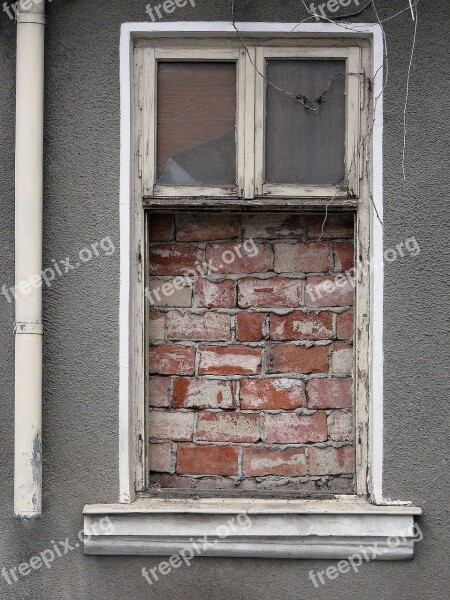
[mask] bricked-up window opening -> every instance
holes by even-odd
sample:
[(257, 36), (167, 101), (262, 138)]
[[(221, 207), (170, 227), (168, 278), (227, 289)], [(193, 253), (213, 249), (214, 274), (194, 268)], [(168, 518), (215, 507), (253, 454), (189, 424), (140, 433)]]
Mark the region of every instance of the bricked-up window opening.
[(149, 280), (147, 298), (150, 314), (149, 337), (149, 411), (148, 416), (150, 488), (175, 488), (203, 490), (234, 490), (354, 493), (355, 461), (353, 411), (353, 321), (354, 283), (351, 277), (354, 251), (354, 215), (329, 213), (324, 225), (324, 214), (251, 213), (149, 213)]
[(170, 63), (160, 62), (158, 66), (157, 95), (157, 183), (168, 185), (236, 185), (236, 64), (227, 62), (203, 63)]

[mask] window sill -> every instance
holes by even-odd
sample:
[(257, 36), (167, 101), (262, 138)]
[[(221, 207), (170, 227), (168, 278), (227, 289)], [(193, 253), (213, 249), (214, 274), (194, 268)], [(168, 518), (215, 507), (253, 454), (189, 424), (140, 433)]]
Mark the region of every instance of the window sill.
[[(200, 539), (201, 555), (273, 558), (342, 559), (367, 550), (370, 557), (379, 560), (404, 560), (412, 558), (414, 553), (414, 515), (421, 515), (421, 508), (399, 505), (377, 506), (355, 496), (337, 496), (327, 500), (212, 498), (184, 499), (143, 498), (129, 504), (89, 505), (84, 506), (84, 553), (96, 555), (173, 555)], [(110, 520), (108, 531), (94, 526), (106, 517)], [(249, 516), (244, 519), (237, 517), (245, 513)], [(208, 542), (203, 548), (203, 539)]]

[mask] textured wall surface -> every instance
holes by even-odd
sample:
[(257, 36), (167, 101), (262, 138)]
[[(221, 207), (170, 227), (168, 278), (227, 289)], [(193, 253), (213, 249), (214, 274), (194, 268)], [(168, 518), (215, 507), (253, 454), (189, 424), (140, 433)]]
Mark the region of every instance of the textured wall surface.
[[(448, 170), (445, 160), (448, 135), (448, 91), (444, 85), (449, 67), (446, 37), (449, 27), (449, 11), (445, 3), (421, 0), (417, 44), (411, 79), (408, 115), (406, 182), (402, 178), (403, 105), (413, 26), (408, 10), (385, 23), (389, 58), (389, 79), (385, 96), (385, 209), (384, 216), (385, 248), (389, 248), (413, 235), (422, 247), (418, 257), (406, 256), (386, 265), (385, 342), (385, 494), (394, 499), (409, 499), (425, 509), (420, 522), (424, 535), (413, 561), (401, 563), (372, 562), (361, 566), (358, 574), (350, 572), (316, 590), (308, 579), (309, 570), (325, 569), (329, 562), (278, 560), (197, 558), (189, 568), (183, 566), (150, 587), (141, 576), (141, 568), (157, 565), (159, 558), (86, 557), (75, 547), (49, 565), (26, 576), (12, 587), (0, 578), (1, 600), (88, 600), (142, 598), (194, 600), (247, 598), (251, 600), (348, 599), (439, 600), (450, 596), (445, 555), (447, 538), (445, 508), (448, 504), (448, 395), (445, 347), (448, 336), (447, 284), (448, 264)], [(118, 303), (119, 251), (111, 255), (102, 254), (55, 281), (45, 290), (44, 393), (44, 517), (40, 523), (21, 524), (13, 522), (13, 306), (0, 297), (0, 482), (0, 567), (11, 568), (67, 538), (73, 547), (82, 524), (82, 504), (118, 500)], [(119, 31), (121, 22), (149, 20), (143, 0), (55, 0), (49, 4), (46, 49), (45, 176), (44, 266), (67, 257), (75, 258), (83, 247), (109, 236), (118, 249), (119, 213)], [(13, 191), (15, 30), (7, 15), (0, 14), (0, 284), (13, 285), (14, 200)], [(236, 0), (236, 13), (239, 20), (299, 21), (307, 15), (298, 0)], [(230, 3), (222, 0), (199, 0), (164, 17), (175, 20), (229, 20)], [(404, 0), (376, 3), (382, 19), (409, 5)], [(357, 18), (375, 22), (372, 8)]]

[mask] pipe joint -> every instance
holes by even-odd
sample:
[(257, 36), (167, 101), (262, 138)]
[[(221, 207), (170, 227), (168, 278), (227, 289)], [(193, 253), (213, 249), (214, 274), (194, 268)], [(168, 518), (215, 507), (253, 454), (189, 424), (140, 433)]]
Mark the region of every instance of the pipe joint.
[(32, 13), (19, 13), (16, 17), (17, 24), (24, 23), (32, 23), (44, 25), (46, 24), (46, 17), (44, 14)]

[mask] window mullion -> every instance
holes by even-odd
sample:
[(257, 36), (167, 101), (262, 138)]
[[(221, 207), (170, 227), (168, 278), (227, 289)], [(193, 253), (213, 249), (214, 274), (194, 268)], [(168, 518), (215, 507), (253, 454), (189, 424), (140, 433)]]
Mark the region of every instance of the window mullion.
[(241, 83), (245, 90), (245, 105), (243, 110), (239, 109), (240, 115), (244, 115), (244, 183), (243, 196), (247, 199), (252, 199), (255, 195), (255, 139), (254, 135), (255, 127), (255, 73), (254, 66), (256, 59), (256, 50), (253, 46), (241, 49), (242, 79)]
[(265, 81), (261, 74), (264, 74), (265, 68), (265, 63), (264, 48), (260, 47), (256, 49), (254, 65), (251, 65), (255, 74), (255, 102), (254, 139), (254, 144), (255, 158), (254, 162), (255, 168), (255, 196), (263, 196), (264, 172), (264, 159), (265, 147), (264, 134), (265, 112)]

